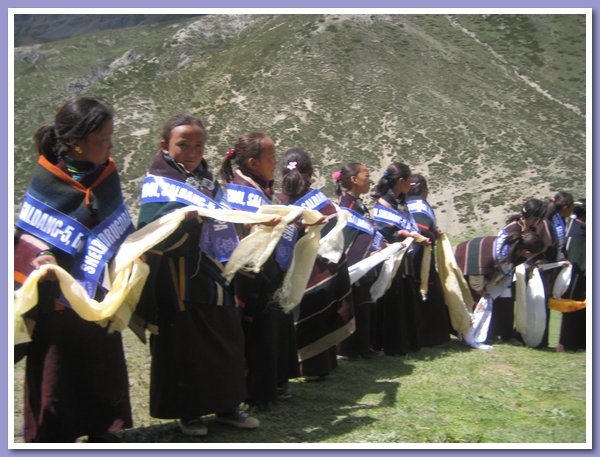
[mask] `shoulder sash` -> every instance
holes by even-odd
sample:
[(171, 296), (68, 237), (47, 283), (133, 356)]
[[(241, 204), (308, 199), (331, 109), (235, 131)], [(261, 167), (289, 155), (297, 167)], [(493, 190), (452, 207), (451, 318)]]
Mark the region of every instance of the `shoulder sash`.
[(93, 229), (89, 229), (69, 216), (34, 198), (30, 194), (26, 194), (23, 203), (16, 225), (23, 230), (74, 257), (73, 276), (86, 290), (90, 297), (94, 297), (105, 266), (125, 239), (134, 229), (127, 209), (124, 202)]
[(411, 214), (405, 215), (391, 208), (388, 208), (378, 203), (374, 208), (373, 215), (373, 219), (376, 221), (390, 224), (401, 230), (418, 231), (418, 229), (415, 221)]
[[(222, 192), (218, 193), (216, 201), (189, 185), (185, 183), (169, 178), (153, 175), (147, 175), (143, 181), (141, 203), (160, 203), (175, 202), (187, 205), (197, 206), (204, 209), (229, 209), (230, 205)], [(202, 228), (200, 243), (201, 250), (221, 263), (228, 261), (235, 247), (240, 243), (233, 224), (213, 219), (205, 219)]]

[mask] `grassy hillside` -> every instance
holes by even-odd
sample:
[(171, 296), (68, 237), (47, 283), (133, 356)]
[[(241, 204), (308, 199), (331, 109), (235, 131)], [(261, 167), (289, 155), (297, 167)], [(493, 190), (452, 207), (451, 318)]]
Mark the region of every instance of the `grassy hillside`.
[(240, 133), (249, 130), (266, 131), (276, 139), (279, 153), (298, 145), (311, 153), (317, 166), (316, 184), (333, 196), (330, 173), (344, 162), (358, 160), (367, 163), (375, 180), (390, 161), (399, 159), (430, 179), (431, 197), (442, 226), (455, 241), (476, 234), (494, 234), (506, 216), (529, 197), (546, 198), (559, 189), (583, 196), (585, 189), (585, 15), (215, 15), (95, 33), (15, 50), (15, 203), (20, 201), (36, 157), (29, 140), (37, 127), (50, 121), (58, 106), (68, 97), (83, 94), (99, 97), (114, 105), (117, 117), (114, 155), (119, 162), (132, 213), (136, 213), (140, 181), (156, 148), (160, 126), (175, 111), (189, 111), (204, 118), (209, 130), (208, 161), (215, 168)]

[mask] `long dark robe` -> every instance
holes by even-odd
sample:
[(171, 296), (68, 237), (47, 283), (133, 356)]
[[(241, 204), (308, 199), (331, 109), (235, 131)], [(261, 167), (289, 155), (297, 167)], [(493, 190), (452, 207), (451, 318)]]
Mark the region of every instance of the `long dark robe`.
[[(280, 306), (273, 298), (273, 294), (281, 286), (285, 273), (272, 254), (259, 273), (243, 272), (237, 273), (234, 279), (235, 293), (239, 301), (244, 304), (244, 326), (246, 342), (247, 386), (247, 403), (261, 407), (278, 400), (278, 388), (283, 386), (287, 381), (300, 375), (298, 357), (296, 349), (296, 334), (292, 315), (284, 313)], [(251, 187), (262, 191), (267, 199), (271, 198), (271, 183), (266, 183), (246, 170), (235, 173), (233, 183), (242, 186)]]
[[(184, 221), (176, 231), (146, 254), (151, 271), (136, 312), (138, 320), (158, 325), (159, 334), (151, 337), (151, 356), (150, 414), (154, 417), (191, 419), (210, 413), (228, 412), (234, 410), (245, 399), (244, 370), (244, 342), (240, 310), (235, 304), (231, 290), (221, 275), (223, 265), (201, 251), (199, 245), (202, 223), (195, 218)], [(162, 203), (145, 203), (140, 206), (139, 227), (185, 205), (175, 202)], [(150, 168), (149, 173), (183, 182), (187, 177), (159, 152)], [(204, 162), (195, 174), (210, 181), (212, 177)], [(199, 188), (202, 193), (213, 199), (219, 185), (214, 181), (215, 189)]]
[[(586, 227), (585, 223), (576, 219), (572, 221), (567, 234), (567, 257), (571, 262), (573, 266), (571, 282), (567, 291), (563, 297), (578, 300), (582, 300), (586, 299)], [(576, 311), (562, 314), (559, 342), (565, 351), (586, 350), (586, 308)]]
[[(109, 333), (97, 324), (81, 319), (74, 311), (58, 302), (60, 291), (56, 282), (45, 281), (39, 284), (39, 304), (26, 315), (37, 322), (27, 349), (24, 410), (24, 437), (27, 442), (72, 442), (82, 435), (100, 435), (132, 426), (127, 371), (120, 332)], [(65, 173), (63, 163), (53, 164), (40, 155), (28, 191), (32, 196), (71, 217), (91, 229), (108, 216), (122, 203), (120, 184), (114, 161), (111, 159), (78, 182)], [(58, 265), (69, 271), (74, 259), (55, 248)], [(102, 299), (104, 294), (99, 290), (95, 298)]]
[[(412, 213), (421, 234), (432, 241), (432, 248), (429, 268), (428, 291), (426, 299), (417, 294), (418, 305), (421, 310), (420, 314), (421, 318), (419, 331), (422, 345), (428, 347), (439, 345), (449, 341), (451, 327), (448, 307), (445, 302), (441, 281), (435, 265), (435, 244), (438, 234), (435, 216), (431, 216), (423, 212)], [(423, 246), (416, 246), (413, 259), (416, 276), (416, 284), (420, 289), (421, 281), (420, 274), (424, 250)], [(414, 200), (423, 200), (424, 204), (429, 204), (420, 196), (411, 196), (406, 199), (408, 204)]]
[[(564, 259), (564, 252), (560, 251), (557, 235), (552, 225), (551, 219), (544, 219), (532, 229), (541, 236), (546, 246), (544, 253), (542, 254), (542, 258), (549, 262), (554, 262), (558, 260)], [(546, 299), (546, 317), (544, 334), (542, 340), (536, 348), (544, 348), (548, 347), (549, 326), (550, 316), (550, 309), (547, 304), (548, 299), (552, 296), (553, 286), (560, 269), (549, 269), (540, 273), (543, 282)]]
[[(352, 299), (354, 308), (355, 330), (350, 336), (339, 343), (336, 350), (339, 355), (350, 357), (367, 356), (371, 355), (374, 341), (374, 331), (376, 324), (375, 319), (376, 315), (374, 302), (371, 297), (370, 288), (376, 278), (376, 271), (368, 273), (356, 283), (352, 285)], [(348, 267), (350, 267), (368, 256), (373, 237), (367, 233), (363, 232), (351, 227), (345, 227), (344, 232), (344, 241)], [(363, 216), (370, 217), (367, 209), (361, 199), (346, 193), (341, 196), (339, 203), (340, 207), (350, 209)]]
[[(376, 349), (382, 349), (386, 355), (403, 355), (418, 351), (422, 346), (420, 330), (421, 326), (420, 322), (421, 318), (419, 304), (419, 292), (416, 281), (417, 275), (414, 265), (415, 248), (411, 246), (404, 256), (390, 287), (376, 303), (378, 325), (376, 339)], [(389, 244), (404, 240), (398, 233), (398, 228), (388, 224), (376, 222), (376, 226)], [(408, 214), (408, 210), (389, 192), (382, 198), (391, 209)]]
[[(338, 263), (329, 262), (321, 257), (317, 257), (303, 297), (296, 310), (296, 324), (298, 351), (302, 375), (306, 377), (317, 376), (321, 377), (329, 375), (337, 366), (337, 357), (336, 345), (350, 335), (354, 330), (354, 313), (348, 267), (346, 256), (342, 255)], [(336, 210), (332, 203), (319, 210), (324, 216), (331, 216), (335, 214)], [(321, 231), (321, 236), (325, 236), (337, 222), (334, 216)], [(278, 199), (284, 204), (293, 204), (300, 196), (293, 201), (287, 195), (281, 194)], [(311, 189), (307, 189), (304, 194), (308, 193)]]

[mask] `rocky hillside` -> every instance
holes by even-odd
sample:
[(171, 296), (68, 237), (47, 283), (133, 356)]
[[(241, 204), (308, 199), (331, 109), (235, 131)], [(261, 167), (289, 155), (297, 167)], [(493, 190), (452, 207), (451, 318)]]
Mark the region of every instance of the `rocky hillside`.
[[(276, 141), (279, 153), (298, 145), (311, 153), (316, 164), (316, 184), (333, 196), (330, 173), (346, 161), (362, 161), (368, 165), (374, 180), (379, 178), (382, 168), (393, 160), (403, 161), (430, 180), (431, 198), (441, 225), (455, 241), (477, 234), (494, 234), (507, 214), (519, 208), (520, 203), (530, 197), (546, 198), (559, 189), (583, 196), (585, 191), (586, 99), (586, 32), (584, 15), (212, 15), (99, 31), (47, 43), (15, 48), (15, 204), (19, 204), (37, 156), (30, 139), (38, 126), (52, 121), (52, 116), (65, 99), (82, 94), (98, 97), (112, 104), (117, 114), (114, 154), (122, 171), (125, 193), (135, 215), (140, 182), (157, 147), (160, 128), (167, 117), (178, 111), (188, 111), (205, 119), (210, 139), (206, 157), (215, 169), (224, 153), (243, 131), (267, 131)], [(48, 23), (48, 35), (53, 17), (43, 16)]]

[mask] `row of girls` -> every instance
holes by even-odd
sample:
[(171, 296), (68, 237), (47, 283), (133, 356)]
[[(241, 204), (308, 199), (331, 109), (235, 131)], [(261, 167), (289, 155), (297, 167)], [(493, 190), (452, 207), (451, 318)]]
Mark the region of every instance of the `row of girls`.
[[(218, 178), (209, 170), (204, 154), (207, 139), (206, 128), (199, 118), (183, 113), (167, 119), (142, 188), (137, 228), (129, 220), (112, 154), (113, 110), (101, 101), (83, 97), (68, 101), (58, 112), (53, 123), (39, 128), (34, 138), (39, 157), (18, 218), (15, 239), (15, 279), (20, 284), (37, 270), (49, 271), (38, 285), (38, 302), (23, 315), (31, 339), (22, 352), (26, 358), (24, 400), (24, 437), (27, 442), (72, 442), (85, 435), (89, 442), (118, 440), (116, 432), (133, 426), (127, 370), (120, 333), (82, 318), (65, 297), (48, 265), (57, 265), (70, 272), (99, 303), (106, 297), (106, 273), (111, 259), (135, 228), (138, 234), (164, 218), (201, 201), (207, 207), (254, 212), (261, 206), (297, 207), (318, 212), (319, 218), (299, 218), (287, 227), (275, 250), (259, 271), (238, 270), (230, 282), (224, 276), (237, 243), (257, 235), (257, 223), (230, 223), (199, 216), (190, 210), (174, 231), (142, 255), (150, 271), (130, 324), (144, 340), (148, 333), (151, 356), (150, 416), (176, 420), (184, 435), (205, 436), (212, 421), (250, 430), (260, 426), (254, 414), (292, 395), (288, 380), (302, 376), (308, 380), (323, 380), (335, 369), (339, 355), (349, 358), (404, 354), (448, 341), (452, 331), (433, 257), (423, 255), (441, 234), (427, 200), (426, 179), (413, 174), (407, 165), (394, 162), (385, 168), (372, 193), (376, 201), (372, 219), (360, 196), (370, 191), (368, 170), (362, 163), (347, 164), (335, 173), (339, 196), (338, 206), (311, 185), (313, 170), (309, 154), (300, 148), (286, 151), (278, 160), (273, 140), (264, 133), (243, 134), (224, 157)], [(292, 308), (280, 298), (298, 255), (294, 248), (317, 234), (323, 240), (336, 240), (342, 230), (343, 247), (322, 250), (312, 261), (303, 295)], [(350, 272), (354, 264), (397, 242), (407, 250), (390, 286), (374, 305), (369, 291), (379, 277), (374, 270), (353, 282)], [(65, 227), (74, 227), (92, 241), (108, 227), (121, 227), (118, 236), (112, 236), (105, 251), (83, 256), (81, 249), (65, 231), (44, 231), (33, 213), (49, 215)], [(423, 261), (429, 269), (428, 293), (424, 296), (419, 279)], [(175, 199), (151, 190), (159, 186), (182, 189)], [(263, 220), (263, 226), (279, 226), (281, 215)], [(274, 173), (279, 162), (282, 179), (279, 186), (274, 186)]]

